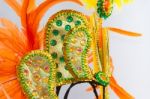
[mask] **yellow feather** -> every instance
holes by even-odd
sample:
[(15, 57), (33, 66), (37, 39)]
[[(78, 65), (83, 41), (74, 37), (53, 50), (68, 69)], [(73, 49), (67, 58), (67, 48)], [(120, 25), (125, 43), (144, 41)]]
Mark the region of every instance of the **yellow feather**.
[(87, 9), (94, 8), (96, 7), (97, 1), (98, 0), (81, 0), (85, 5)]
[(131, 3), (133, 0), (114, 0), (114, 3), (118, 6), (116, 7), (120, 8), (125, 4)]

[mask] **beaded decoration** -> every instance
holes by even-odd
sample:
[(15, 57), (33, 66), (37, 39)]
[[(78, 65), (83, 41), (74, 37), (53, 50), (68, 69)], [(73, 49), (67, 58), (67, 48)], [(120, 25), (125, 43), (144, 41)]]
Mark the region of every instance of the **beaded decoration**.
[(105, 19), (109, 17), (111, 15), (113, 8), (113, 0), (98, 0), (97, 5), (97, 12), (99, 16), (100, 17)]
[(91, 41), (91, 37), (89, 31), (87, 27), (77, 27), (79, 28), (75, 28), (66, 35), (64, 42), (64, 48), (63, 53), (64, 51), (65, 59), (67, 64), (66, 64), (69, 70), (76, 79), (76, 80), (80, 79), (81, 81), (84, 80), (88, 80), (88, 79), (92, 80), (93, 76), (92, 78), (92, 73), (88, 65), (87, 59), (87, 55), (89, 48), (90, 50)]
[[(37, 6), (35, 0), (3, 0), (13, 9), (20, 19), (21, 23), (21, 29), (17, 28), (15, 24), (9, 20), (5, 18), (0, 18), (0, 99), (58, 99), (59, 93), (62, 86), (67, 84), (71, 84), (64, 95), (64, 99), (67, 99), (71, 88), (77, 84), (84, 83), (89, 83), (91, 86), (86, 90), (92, 91), (97, 99), (109, 99), (109, 95), (108, 86), (118, 95), (120, 99), (133, 99), (133, 97), (117, 84), (112, 74), (113, 70), (113, 66), (112, 61), (109, 54), (109, 36), (108, 31), (118, 32), (121, 34), (131, 36), (140, 36), (140, 34), (119, 29), (110, 27), (102, 27), (103, 19), (107, 18), (111, 15), (113, 8), (114, 3), (120, 6), (121, 2), (127, 2), (130, 0), (43, 0), (43, 2)], [(67, 2), (65, 1), (69, 1), (77, 4), (81, 6), (81, 7), (94, 8), (92, 14), (87, 16), (80, 12), (74, 11), (73, 9), (69, 10), (62, 10), (58, 12), (51, 16), (46, 25), (40, 32), (39, 29), (39, 25), (42, 18), (47, 10), (53, 6), (62, 2)], [(96, 89), (99, 88), (99, 95)]]
[(47, 53), (43, 51), (33, 51), (31, 52), (22, 58), (20, 63), (17, 69), (18, 76), (18, 80), (19, 80), (21, 85), (23, 89), (23, 90), (29, 99), (54, 99), (56, 98), (55, 93), (54, 87), (57, 85), (55, 85), (56, 73), (56, 66), (53, 61), (50, 55)]
[[(68, 83), (70, 83), (74, 81), (74, 78), (70, 72), (68, 72), (68, 67), (65, 61), (64, 57), (65, 57), (62, 50), (63, 50), (63, 45), (65, 36), (69, 31), (75, 27), (82, 26), (87, 26), (88, 24), (86, 17), (81, 13), (71, 10), (62, 10), (54, 15), (50, 18), (47, 24), (45, 44), (45, 50), (49, 52), (54, 60), (57, 67), (57, 71), (56, 75), (57, 79), (57, 85), (62, 85)], [(71, 41), (75, 43), (76, 41), (75, 39), (71, 39), (73, 40)], [(76, 50), (75, 49), (72, 48), (72, 51)], [(78, 50), (80, 50), (79, 48)]]

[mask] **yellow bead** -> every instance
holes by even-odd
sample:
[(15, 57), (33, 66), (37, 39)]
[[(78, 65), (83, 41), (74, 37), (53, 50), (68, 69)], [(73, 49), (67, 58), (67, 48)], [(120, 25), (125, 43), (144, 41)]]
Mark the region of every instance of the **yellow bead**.
[(81, 43), (80, 44), (83, 46), (85, 45), (85, 41), (83, 40), (79, 42)]
[(76, 39), (71, 39), (72, 44), (73, 43), (76, 43)]
[(45, 83), (47, 83), (49, 79), (48, 78), (44, 78), (43, 81)]

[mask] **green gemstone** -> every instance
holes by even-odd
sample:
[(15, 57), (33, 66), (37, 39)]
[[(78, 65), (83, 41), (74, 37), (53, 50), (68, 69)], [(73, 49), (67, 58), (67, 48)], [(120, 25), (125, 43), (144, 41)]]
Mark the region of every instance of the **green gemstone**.
[(71, 26), (70, 25), (66, 25), (65, 28), (66, 31), (70, 31), (71, 30)]
[(77, 20), (75, 23), (76, 26), (81, 25), (81, 21)]
[(73, 17), (72, 16), (68, 16), (67, 18), (67, 22), (72, 22), (73, 21)]
[(65, 36), (66, 35), (62, 35), (61, 38), (61, 40), (64, 40)]
[(63, 56), (60, 57), (60, 62), (64, 62), (65, 60)]
[(57, 30), (53, 30), (52, 34), (53, 32), (53, 35), (57, 36), (59, 33), (59, 31)]
[(58, 77), (56, 78), (61, 78), (62, 77), (62, 73), (61, 72), (57, 72), (56, 76)]
[(50, 43), (51, 46), (55, 46), (57, 43), (57, 41), (55, 40), (51, 40)]
[(51, 55), (53, 59), (56, 59), (57, 57), (57, 53), (55, 52), (54, 51)]
[(61, 20), (57, 20), (56, 23), (57, 26), (62, 26), (62, 21)]

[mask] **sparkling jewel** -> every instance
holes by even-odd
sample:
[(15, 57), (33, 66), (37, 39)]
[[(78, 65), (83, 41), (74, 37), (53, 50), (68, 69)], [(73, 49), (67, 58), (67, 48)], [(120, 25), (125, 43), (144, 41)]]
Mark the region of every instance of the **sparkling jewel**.
[(59, 31), (57, 30), (53, 30), (52, 34), (53, 32), (53, 35), (57, 36), (59, 33)]
[(70, 25), (66, 25), (65, 28), (66, 31), (70, 31), (71, 30), (71, 26)]
[(60, 62), (64, 62), (65, 60), (63, 56), (60, 57)]
[(61, 78), (62, 77), (62, 73), (61, 72), (57, 72), (56, 76), (58, 77), (56, 78)]
[(57, 57), (57, 53), (55, 52), (54, 51), (51, 55), (53, 59), (56, 59)]
[(57, 20), (56, 23), (57, 26), (62, 26), (62, 21), (61, 20)]
[(72, 16), (68, 16), (67, 18), (67, 22), (72, 22), (73, 21), (73, 17)]
[(81, 21), (77, 20), (75, 23), (76, 26), (81, 25)]
[(55, 46), (57, 43), (57, 41), (55, 40), (51, 40), (50, 43), (51, 46)]

